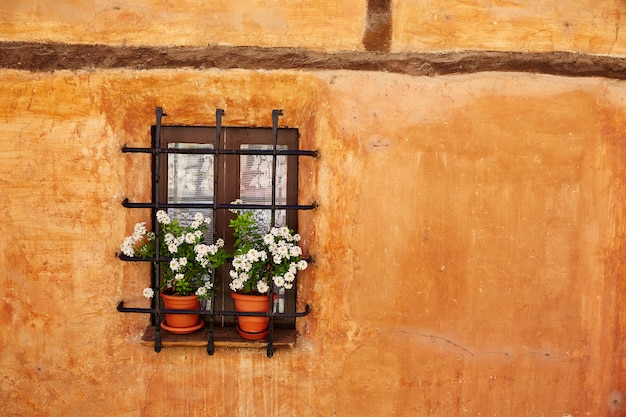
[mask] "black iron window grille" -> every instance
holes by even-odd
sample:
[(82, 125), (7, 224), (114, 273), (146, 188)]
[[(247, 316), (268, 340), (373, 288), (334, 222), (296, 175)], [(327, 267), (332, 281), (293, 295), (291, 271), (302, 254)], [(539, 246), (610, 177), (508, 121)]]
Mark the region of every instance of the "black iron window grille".
[[(282, 114), (282, 110), (272, 110), (272, 128), (222, 127), (223, 110), (216, 109), (216, 127), (162, 126), (162, 118), (166, 116), (161, 107), (156, 107), (156, 124), (152, 127), (152, 144), (151, 148), (122, 147), (123, 153), (147, 153), (152, 155), (152, 202), (131, 202), (127, 197), (122, 203), (125, 208), (151, 208), (152, 229), (157, 237), (155, 245), (159, 254), (159, 224), (155, 217), (158, 210), (166, 210), (177, 218), (184, 218), (198, 211), (213, 219), (213, 230), (205, 238), (211, 243), (217, 236), (225, 238), (227, 247), (233, 243), (228, 228), (229, 219), (234, 216), (228, 209), (242, 209), (255, 210), (256, 216), (268, 227), (284, 225), (297, 230), (298, 211), (315, 209), (316, 203), (298, 205), (298, 157), (317, 157), (317, 151), (298, 149), (298, 129), (278, 128), (278, 119)], [(155, 351), (160, 352), (163, 347), (161, 329), (158, 325), (164, 313), (199, 314), (207, 321), (206, 343), (208, 355), (214, 355), (217, 334), (220, 328), (232, 327), (238, 315), (269, 315), (269, 333), (266, 340), (268, 357), (273, 357), (276, 330), (282, 328), (294, 328), (296, 318), (305, 316), (311, 311), (307, 303), (303, 311), (297, 311), (295, 286), (287, 294), (272, 287), (269, 313), (244, 313), (234, 311), (224, 267), (211, 275), (213, 285), (210, 301), (200, 310), (168, 310), (162, 307), (157, 291), (150, 308), (133, 308), (124, 306), (124, 301), (120, 302), (117, 309), (121, 312), (150, 314)], [(160, 288), (161, 262), (170, 260), (158, 255), (152, 258), (128, 257), (120, 253), (120, 259), (127, 261), (147, 261), (152, 263), (152, 288)], [(234, 199), (241, 199), (243, 203), (233, 204)]]

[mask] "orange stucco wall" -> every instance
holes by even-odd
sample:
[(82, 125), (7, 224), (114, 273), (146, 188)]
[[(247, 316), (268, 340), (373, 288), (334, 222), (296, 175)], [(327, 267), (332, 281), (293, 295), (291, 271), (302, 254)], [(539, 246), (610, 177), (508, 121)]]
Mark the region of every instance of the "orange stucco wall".
[[(374, 72), (206, 70), (177, 69), (159, 70), (87, 70), (40, 73), (0, 70), (0, 284), (4, 289), (0, 302), (0, 414), (10, 416), (392, 416), (619, 416), (626, 383), (622, 370), (621, 278), (625, 224), (625, 82), (598, 78), (566, 78), (536, 74), (494, 73), (432, 77), (415, 77)], [(114, 256), (123, 238), (148, 212), (122, 208), (124, 197), (139, 201), (149, 198), (149, 159), (119, 151), (123, 145), (147, 146), (155, 107), (163, 105), (171, 124), (214, 124), (214, 108), (224, 108), (227, 126), (271, 126), (271, 109), (284, 109), (281, 125), (300, 128), (302, 148), (319, 150), (320, 158), (301, 162), (300, 202), (318, 201), (320, 208), (300, 215), (303, 244), (316, 263), (299, 278), (299, 302), (311, 304), (312, 314), (297, 321), (298, 339), (295, 349), (279, 349), (271, 360), (260, 350), (224, 348), (209, 357), (201, 347), (166, 348), (158, 354), (139, 342), (148, 319), (142, 315), (117, 313), (117, 302), (146, 307), (141, 291), (149, 281), (146, 266), (122, 262)], [(236, 32), (217, 32), (200, 24), (206, 18), (243, 23), (251, 11), (235, 1), (201, 13), (165, 14), (160, 4), (146, 1), (142, 8), (101, 3), (112, 13), (146, 13), (157, 19), (142, 31), (90, 10), (80, 2), (60, 2), (41, 7), (34, 2), (11, 3), (0, 19), (3, 40), (141, 43), (162, 30), (166, 37), (162, 44), (204, 44), (211, 33), (228, 44), (288, 44), (316, 49), (359, 49), (365, 2), (318, 2), (318, 7), (291, 2), (249, 2), (266, 13), (250, 14), (260, 19), (274, 6), (291, 19), (314, 22), (331, 9), (338, 23), (325, 27), (310, 25), (311, 36), (284, 36), (254, 37), (255, 31), (276, 33), (278, 22), (244, 25)], [(625, 48), (620, 36), (608, 36), (621, 6), (601, 2), (593, 21), (571, 1), (567, 10), (589, 29), (596, 24), (607, 41), (566, 41), (547, 22), (563, 18), (554, 1), (541, 21), (558, 41), (543, 45), (532, 40), (502, 45), (502, 49), (576, 49), (618, 53)], [(406, 23), (418, 12), (394, 1), (394, 49), (420, 48)], [(430, 2), (433, 9), (449, 8), (470, 21), (470, 2)], [(491, 47), (451, 38), (435, 44), (451, 49)]]
[(419, 1), (415, 2), (396, 0), (394, 4), (394, 50), (434, 50), (469, 49), (539, 51), (574, 51), (599, 54), (623, 54), (626, 49), (626, 37), (620, 32), (621, 17), (626, 11), (626, 3), (610, 0), (553, 1), (535, 0), (515, 1), (497, 0), (493, 1), (481, 0)]
[[(232, 0), (225, 2), (207, 2), (196, 0), (179, 0), (175, 2), (163, 2), (152, 0), (138, 0), (131, 3), (94, 0), (87, 2), (68, 0), (42, 3), (34, 0), (1, 2), (3, 11), (0, 15), (0, 39), (132, 45), (203, 45), (212, 44), (302, 47), (320, 50), (363, 50), (361, 42), (366, 22), (367, 0), (331, 0), (310, 2), (286, 0)], [(404, 1), (391, 1), (393, 34), (392, 51), (415, 50), (431, 51), (472, 49), (536, 51), (564, 50), (603, 54), (623, 54), (626, 50), (626, 34), (620, 30), (622, 16), (626, 11), (624, 2), (609, 0), (532, 0), (528, 1), (484, 0), (446, 0)]]

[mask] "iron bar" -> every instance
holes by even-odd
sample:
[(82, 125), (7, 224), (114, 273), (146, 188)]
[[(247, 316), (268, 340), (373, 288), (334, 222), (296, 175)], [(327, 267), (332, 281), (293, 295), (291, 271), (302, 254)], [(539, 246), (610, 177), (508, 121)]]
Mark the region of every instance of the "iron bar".
[[(272, 136), (273, 140), (272, 147), (272, 172), (271, 183), (272, 187), (271, 194), (271, 213), (270, 228), (274, 227), (277, 207), (276, 200), (276, 187), (278, 148), (278, 118), (283, 114), (283, 110), (272, 110)], [(268, 336), (267, 355), (270, 359), (274, 353), (273, 341), (274, 319), (274, 294), (276, 294), (275, 287), (272, 278), (272, 272), (270, 268), (269, 275), (269, 284), (272, 296), (269, 299), (269, 311)]]
[[(278, 118), (283, 114), (282, 110), (272, 110), (272, 127), (273, 141), (271, 149), (222, 149), (220, 142), (224, 110), (216, 108), (216, 135), (214, 148), (190, 149), (165, 148), (161, 147), (162, 117), (167, 116), (161, 107), (155, 107), (156, 122), (154, 128), (152, 146), (148, 148), (123, 146), (122, 153), (144, 153), (152, 155), (152, 202), (131, 202), (126, 197), (121, 205), (128, 208), (150, 208), (154, 234), (159, 236), (160, 228), (156, 214), (160, 209), (171, 208), (203, 208), (212, 209), (213, 221), (217, 210), (228, 209), (271, 210), (271, 227), (275, 225), (276, 210), (310, 210), (318, 207), (317, 201), (309, 205), (276, 204), (277, 156), (303, 156), (318, 157), (318, 150), (278, 149)], [(219, 187), (220, 155), (266, 155), (272, 157), (272, 192), (270, 204), (218, 204), (217, 191)], [(161, 163), (163, 154), (215, 154), (214, 167), (214, 194), (212, 203), (170, 203), (161, 201), (161, 180), (168, 180), (161, 177)], [(267, 337), (267, 356), (271, 358), (274, 353), (274, 318), (293, 318), (304, 317), (310, 313), (310, 306), (306, 303), (304, 311), (280, 312), (274, 310), (274, 296), (270, 297), (269, 312), (241, 312), (215, 309), (215, 270), (211, 275), (212, 288), (210, 309), (196, 310), (174, 310), (161, 308), (159, 290), (153, 299), (150, 308), (124, 307), (124, 301), (120, 301), (117, 307), (118, 312), (150, 314), (152, 323), (156, 327), (154, 351), (159, 353), (162, 348), (161, 328), (158, 324), (161, 314), (196, 314), (209, 317), (209, 333), (206, 353), (213, 356), (215, 349), (214, 321), (216, 316), (269, 316), (269, 333)], [(119, 258), (126, 261), (152, 261), (152, 288), (160, 288), (161, 278), (161, 263), (171, 259), (160, 255), (160, 241), (158, 237), (155, 241), (155, 256), (151, 258), (137, 258), (119, 254)], [(270, 285), (272, 295), (277, 294), (270, 272)]]
[(171, 261), (171, 257), (165, 257), (161, 256), (157, 257), (156, 256), (152, 257), (132, 257), (122, 254), (118, 254), (118, 257), (122, 260), (132, 262), (147, 262), (145, 261), (154, 262), (167, 262)]
[[(274, 317), (281, 318), (304, 317), (310, 313), (310, 306), (306, 303), (304, 311), (288, 313), (279, 313), (265, 312), (239, 312), (231, 310), (215, 310), (211, 311), (203, 310), (183, 310), (163, 309), (159, 309), (159, 313), (172, 314), (196, 314), (206, 316), (249, 316), (268, 317), (273, 314)], [(124, 301), (120, 301), (117, 307), (117, 312), (132, 313), (154, 314), (157, 310), (156, 308), (148, 308), (126, 307), (124, 305)]]
[[(169, 262), (173, 258), (160, 256), (161, 257), (131, 257), (123, 254), (117, 253), (117, 257), (122, 260), (132, 262)], [(314, 258), (309, 257), (305, 259), (308, 263), (312, 263)], [(228, 258), (229, 262), (233, 258)]]
[[(263, 209), (267, 210), (272, 208), (272, 204), (242, 204), (238, 205), (234, 204), (198, 203), (158, 203), (159, 208), (203, 208), (226, 209), (239, 209), (252, 210)], [(316, 201), (308, 205), (275, 205), (275, 210), (310, 210), (315, 209), (319, 206)], [(127, 208), (156, 208), (157, 203), (143, 202), (130, 202), (128, 198), (125, 198), (122, 203), (123, 206)]]
[[(157, 212), (160, 208), (160, 154), (158, 152), (152, 156), (154, 168), (152, 178), (152, 187), (154, 207), (152, 207), (152, 222), (153, 230), (156, 236), (155, 241), (155, 256), (159, 259), (160, 249), (160, 239), (158, 238), (160, 231), (160, 225), (157, 218)], [(152, 280), (153, 284), (153, 288), (157, 288), (156, 295), (153, 299), (155, 310), (152, 321), (156, 324), (158, 323), (161, 311), (160, 300), (160, 291), (161, 267), (161, 262), (155, 262), (153, 267), (154, 275)], [(161, 132), (161, 118), (165, 115), (161, 107), (156, 107), (156, 123), (154, 141), (153, 145), (160, 148)], [(156, 326), (155, 343), (154, 349), (157, 353), (161, 351), (161, 339), (160, 326)]]
[[(216, 221), (215, 215), (217, 207), (219, 184), (219, 173), (220, 169), (219, 158), (220, 154), (216, 152), (213, 164), (213, 170), (214, 188), (212, 214), (212, 223), (215, 225)], [(214, 342), (214, 321), (215, 315), (211, 314), (209, 317), (209, 333), (207, 343), (207, 352), (209, 355), (213, 355), (215, 351)], [(215, 149), (220, 149), (220, 142), (222, 119), (224, 113), (224, 109), (216, 109), (216, 124)], [(211, 313), (215, 312), (215, 270), (212, 270), (211, 277)], [(213, 227), (213, 241), (215, 241), (215, 230)]]
[[(122, 152), (127, 153), (178, 154), (205, 154), (228, 155), (274, 155), (274, 151), (270, 149), (226, 149), (204, 148), (193, 148), (189, 149), (175, 148), (154, 148), (132, 147), (123, 146)], [(318, 151), (285, 149), (277, 149), (277, 155), (282, 156), (305, 156), (318, 157)]]

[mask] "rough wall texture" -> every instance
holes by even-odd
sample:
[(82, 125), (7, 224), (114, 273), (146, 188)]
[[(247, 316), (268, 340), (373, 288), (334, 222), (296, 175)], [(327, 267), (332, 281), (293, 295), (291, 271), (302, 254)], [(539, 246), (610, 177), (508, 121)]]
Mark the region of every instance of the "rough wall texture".
[(394, 2), (394, 50), (439, 50), (458, 49), (546, 51), (551, 50), (572, 50), (589, 53), (610, 54), (624, 54), (626, 46), (626, 36), (620, 32), (622, 15), (626, 10), (625, 2), (610, 0), (554, 1), (534, 0), (514, 1), (500, 0), (433, 0), (413, 2), (399, 0)]
[(324, 50), (350, 50), (360, 48), (363, 29), (365, 24), (366, 2), (357, 0), (345, 0), (314, 2), (282, 0), (231, 0), (223, 2), (207, 2), (199, 0), (178, 0), (174, 2), (149, 0), (139, 0), (131, 3), (97, 0), (88, 2), (66, 0), (59, 2), (51, 1), (43, 5), (37, 1), (27, 1), (21, 2), (3, 1), (3, 12), (0, 16), (0, 37), (13, 40), (27, 40), (126, 45), (197, 45), (218, 44), (274, 46), (301, 46)]
[(18, 1), (1, 1), (3, 11), (0, 15), (0, 38), (4, 40), (132, 45), (177, 45), (200, 46), (210, 44), (302, 47), (326, 51), (376, 49), (396, 51), (497, 50), (543, 51), (562, 50), (604, 54), (623, 54), (626, 50), (626, 35), (620, 29), (621, 17), (626, 11), (626, 4), (615, 0), (542, 0), (520, 1), (490, 0), (438, 0), (416, 1), (366, 0), (330, 0), (313, 2), (282, 0), (231, 0), (227, 2), (207, 2), (196, 0), (181, 0), (174, 2), (138, 0), (131, 3), (100, 0), (85, 2), (70, 0), (42, 2), (32, 0)]
[[(0, 308), (0, 414), (10, 416), (263, 416), (621, 416), (626, 380), (622, 366), (625, 184), (625, 81), (515, 73), (482, 73), (431, 77), (341, 70), (97, 69), (33, 72), (8, 69), (0, 71), (0, 214), (3, 220), (0, 242)], [(146, 147), (156, 105), (165, 107), (168, 123), (212, 125), (215, 107), (226, 109), (224, 124), (270, 126), (272, 109), (283, 109), (282, 125), (300, 128), (302, 149), (319, 149), (320, 159), (302, 161), (300, 200), (320, 202), (319, 209), (300, 215), (304, 246), (316, 264), (300, 277), (299, 298), (314, 310), (297, 322), (298, 340), (296, 348), (280, 350), (270, 360), (259, 350), (219, 349), (212, 358), (201, 348), (168, 348), (158, 354), (138, 342), (148, 318), (114, 311), (119, 300), (145, 307), (140, 291), (150, 279), (144, 265), (124, 263), (115, 257), (119, 244), (135, 222), (147, 218), (147, 211), (123, 209), (122, 199), (144, 200), (149, 197), (149, 159), (119, 152), (124, 144)], [(8, 4), (0, 28), (4, 40), (50, 40), (87, 43), (141, 43), (161, 31), (168, 39), (154, 44), (203, 44), (208, 41), (198, 31), (209, 12), (187, 13), (184, 22), (161, 14), (161, 4), (146, 2), (140, 12), (149, 16), (144, 33), (122, 20), (106, 19), (82, 3)], [(282, 14), (296, 14), (315, 36), (276, 40), (275, 22), (224, 34), (228, 44), (281, 44), (320, 49), (335, 37), (334, 49), (360, 49), (366, 1), (360, 2), (322, 2), (316, 10), (281, 4)], [(620, 4), (594, 3), (594, 21), (585, 20), (586, 12), (543, 3), (544, 24), (571, 12), (598, 37), (619, 21)], [(398, 35), (417, 12), (391, 1), (394, 37), (390, 50), (419, 47)], [(485, 8), (473, 2), (419, 2), (433, 10), (452, 9), (469, 28), (472, 13)], [(232, 9), (210, 12), (213, 19), (246, 22), (247, 8), (231, 1)], [(502, 49), (576, 49), (581, 43), (543, 45), (532, 39)], [(597, 53), (620, 52), (620, 36), (589, 46)], [(111, 15), (134, 16), (129, 5), (105, 3)], [(314, 25), (332, 9), (338, 18), (326, 28)], [(462, 39), (452, 39), (442, 47), (463, 49)], [(250, 8), (271, 9), (269, 2), (252, 2)], [(520, 28), (511, 24), (507, 32), (512, 40)], [(559, 40), (558, 30), (544, 25)], [(475, 40), (477, 49), (491, 47)]]
[[(438, 80), (376, 74), (231, 73), (226, 79), (218, 71), (113, 72), (39, 74), (6, 73), (3, 78), (2, 186), (4, 313), (2, 391), (9, 416), (29, 414), (38, 409), (54, 415), (96, 415), (104, 402), (111, 404), (110, 415), (262, 415), (365, 415), (459, 415), (539, 415), (599, 415), (608, 409), (609, 395), (619, 382), (612, 380), (618, 296), (618, 261), (623, 233), (623, 116), (623, 83), (523, 75), (442, 77)], [(315, 311), (298, 325), (301, 337), (295, 350), (281, 351), (270, 361), (259, 351), (222, 350), (210, 358), (202, 349), (176, 348), (157, 354), (137, 342), (147, 319), (114, 312), (120, 298), (140, 306), (140, 291), (149, 279), (139, 266), (122, 264), (114, 255), (124, 235), (139, 216), (118, 204), (126, 196), (138, 199), (147, 194), (146, 163), (119, 151), (123, 144), (146, 145), (154, 106), (163, 103), (175, 123), (210, 124), (213, 108), (225, 107), (227, 123), (268, 125), (271, 108), (284, 108), (283, 124), (300, 127), (304, 148), (320, 149), (321, 157), (303, 169), (302, 200), (317, 199), (321, 208), (304, 216), (302, 232), (317, 265), (301, 278), (301, 295)]]

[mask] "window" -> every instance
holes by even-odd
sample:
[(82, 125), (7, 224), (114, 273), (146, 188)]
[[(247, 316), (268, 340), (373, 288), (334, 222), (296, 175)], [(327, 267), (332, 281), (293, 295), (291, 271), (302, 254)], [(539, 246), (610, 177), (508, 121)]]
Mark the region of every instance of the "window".
[[(317, 157), (317, 151), (299, 150), (299, 130), (291, 128), (278, 128), (278, 117), (283, 113), (277, 109), (272, 112), (272, 128), (221, 127), (222, 110), (216, 110), (216, 127), (161, 126), (161, 118), (165, 115), (161, 108), (156, 108), (156, 125), (152, 129), (152, 148), (123, 147), (123, 153), (152, 153), (152, 201), (148, 203), (124, 200), (123, 205), (128, 208), (151, 208), (154, 224), (157, 210), (166, 209), (172, 217), (190, 221), (197, 211), (213, 219), (213, 229), (206, 232), (205, 239), (209, 243), (220, 237), (226, 241), (226, 248), (231, 252), (234, 241), (228, 222), (236, 216), (227, 209), (236, 207), (254, 210), (260, 224), (266, 227), (286, 225), (297, 231), (298, 211), (316, 208), (316, 204), (298, 205), (298, 157), (303, 156)], [(237, 344), (233, 339), (237, 337), (234, 327), (236, 316), (229, 286), (229, 263), (215, 273), (215, 296), (200, 314), (209, 322), (197, 335), (166, 335), (170, 340), (163, 340), (159, 325), (163, 309), (156, 296), (151, 308), (127, 308), (122, 300), (118, 306), (118, 312), (151, 313), (152, 323), (143, 336), (143, 340), (154, 344), (155, 351), (159, 352), (164, 345), (206, 345), (210, 355), (219, 344), (231, 346), (246, 346), (250, 343)], [(252, 344), (267, 345), (267, 355), (271, 358), (275, 344), (293, 346), (295, 342), (295, 319), (309, 313), (308, 304), (304, 311), (296, 311), (296, 285), (294, 288), (279, 294), (270, 313), (270, 331), (266, 341)], [(153, 287), (159, 287), (158, 267), (153, 269)], [(130, 258), (120, 255), (121, 259), (129, 261), (153, 261), (157, 259)], [(232, 201), (241, 199), (244, 206), (233, 206)]]
[[(220, 129), (219, 146), (226, 154), (181, 153), (161, 153), (160, 178), (165, 180), (159, 182), (161, 203), (176, 206), (168, 208), (169, 215), (192, 222), (194, 214), (198, 211), (213, 219), (214, 231), (205, 238), (210, 242), (219, 237), (224, 237), (228, 251), (232, 252), (233, 238), (228, 223), (235, 216), (226, 209), (214, 210), (212, 206), (222, 207), (239, 198), (246, 205), (271, 207), (273, 198), (277, 206), (297, 206), (297, 155), (276, 155), (276, 174), (274, 185), (272, 172), (274, 167), (272, 154), (254, 154), (259, 151), (272, 152), (274, 136), (272, 128), (240, 128), (224, 127)], [(215, 149), (217, 127), (162, 126), (160, 134), (160, 149), (206, 151)], [(268, 231), (271, 224), (278, 226), (287, 225), (290, 229), (297, 230), (297, 210), (264, 208), (255, 210), (255, 216)], [(222, 268), (216, 275), (216, 295), (213, 300), (215, 310), (234, 310), (230, 292), (227, 268)], [(282, 151), (298, 149), (298, 129), (277, 129), (277, 150)], [(275, 309), (278, 313), (295, 312), (296, 298), (295, 288), (279, 295)], [(274, 326), (292, 328), (296, 322), (294, 317), (285, 318), (277, 317)], [(219, 326), (234, 325), (234, 316), (221, 316)], [(231, 151), (251, 152), (242, 154), (228, 153)], [(192, 207), (199, 204), (206, 208)]]

